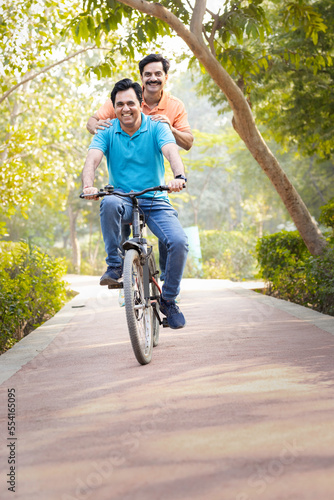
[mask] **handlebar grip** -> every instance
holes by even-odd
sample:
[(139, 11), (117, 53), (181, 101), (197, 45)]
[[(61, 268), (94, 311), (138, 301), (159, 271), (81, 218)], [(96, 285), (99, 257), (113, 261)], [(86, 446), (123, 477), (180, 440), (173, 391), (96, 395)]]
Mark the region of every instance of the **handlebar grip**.
[(98, 193), (94, 193), (88, 194), (82, 193), (78, 196), (82, 199), (88, 198), (89, 197), (93, 197), (98, 198), (107, 194), (109, 193), (101, 192), (96, 192)]
[[(161, 191), (169, 191), (169, 186), (165, 185), (161, 185), (160, 188)], [(187, 188), (186, 187), (186, 184), (183, 184), (183, 189)]]

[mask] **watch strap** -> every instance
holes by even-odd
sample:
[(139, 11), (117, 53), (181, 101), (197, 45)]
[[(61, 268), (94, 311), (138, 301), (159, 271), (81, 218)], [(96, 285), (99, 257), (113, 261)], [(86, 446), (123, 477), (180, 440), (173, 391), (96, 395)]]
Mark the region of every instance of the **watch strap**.
[(180, 174), (176, 176), (175, 175), (175, 179), (183, 179), (186, 183), (187, 181), (187, 179), (184, 175)]

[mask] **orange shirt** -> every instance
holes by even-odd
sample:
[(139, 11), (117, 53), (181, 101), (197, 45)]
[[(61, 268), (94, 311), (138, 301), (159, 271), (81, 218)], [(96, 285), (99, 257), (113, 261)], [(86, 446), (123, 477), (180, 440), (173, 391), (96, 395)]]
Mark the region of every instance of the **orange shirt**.
[[(146, 115), (154, 115), (159, 114), (167, 116), (172, 126), (179, 131), (191, 131), (188, 121), (187, 114), (183, 103), (177, 98), (173, 96), (168, 92), (162, 91), (162, 97), (157, 106), (152, 109), (151, 110), (143, 99), (141, 108), (143, 113)], [(111, 99), (109, 99), (101, 106), (97, 112), (97, 114), (100, 120), (111, 119), (116, 118), (116, 116)]]

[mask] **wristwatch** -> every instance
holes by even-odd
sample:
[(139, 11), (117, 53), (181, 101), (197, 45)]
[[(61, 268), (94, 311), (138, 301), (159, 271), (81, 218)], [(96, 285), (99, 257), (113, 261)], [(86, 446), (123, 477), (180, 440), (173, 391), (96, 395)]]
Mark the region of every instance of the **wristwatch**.
[(184, 175), (180, 174), (176, 176), (175, 175), (175, 179), (183, 179), (186, 183), (187, 181), (187, 179)]

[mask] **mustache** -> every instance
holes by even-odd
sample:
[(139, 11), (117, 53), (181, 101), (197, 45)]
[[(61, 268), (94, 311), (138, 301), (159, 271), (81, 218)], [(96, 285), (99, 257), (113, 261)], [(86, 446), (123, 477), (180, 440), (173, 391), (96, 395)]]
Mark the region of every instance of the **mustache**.
[(150, 80), (145, 83), (147, 84), (153, 84), (158, 83), (156, 84), (161, 85), (161, 82), (159, 81), (154, 81)]

